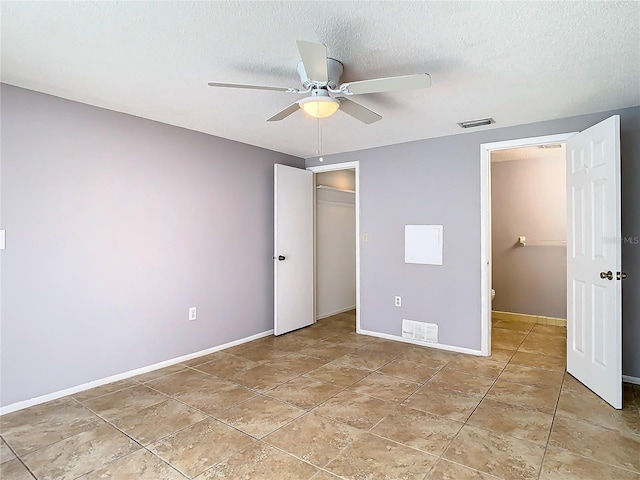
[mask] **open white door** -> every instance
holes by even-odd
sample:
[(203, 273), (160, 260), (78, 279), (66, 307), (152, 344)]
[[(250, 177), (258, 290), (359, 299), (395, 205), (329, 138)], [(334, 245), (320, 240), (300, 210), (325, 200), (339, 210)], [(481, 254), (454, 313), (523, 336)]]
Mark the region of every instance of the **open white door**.
[(314, 174), (306, 170), (276, 164), (274, 174), (274, 335), (280, 335), (312, 324), (314, 320), (314, 260), (313, 256), (314, 234), (313, 200), (314, 190)]
[(621, 284), (618, 273), (621, 269), (621, 229), (619, 116), (613, 116), (567, 140), (567, 218), (568, 222), (567, 243), (567, 283), (568, 293), (567, 328), (567, 371), (615, 408), (622, 409), (621, 332)]

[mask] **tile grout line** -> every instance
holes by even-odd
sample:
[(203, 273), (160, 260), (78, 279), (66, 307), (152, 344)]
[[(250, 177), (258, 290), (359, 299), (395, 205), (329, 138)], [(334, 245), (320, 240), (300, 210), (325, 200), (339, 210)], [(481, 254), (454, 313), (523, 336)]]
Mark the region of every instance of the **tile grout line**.
[[(482, 402), (484, 401), (488, 394), (495, 385), (500, 377), (504, 372), (513, 359), (513, 357), (528, 336), (532, 329), (531, 329), (519, 344), (509, 361), (505, 364), (500, 372), (491, 385), (487, 390), (471, 413), (466, 419), (463, 426), (451, 440), (440, 457), (442, 459), (462, 430), (467, 426), (483, 429), (495, 435), (511, 437), (512, 438), (517, 438), (495, 432), (493, 430), (475, 426), (469, 423), (469, 421), (473, 415), (477, 410)], [(546, 446), (543, 454), (543, 458), (540, 464), (540, 468), (538, 471), (538, 479), (546, 451)], [(489, 472), (481, 472), (491, 475)], [(465, 467), (470, 468), (469, 466), (465, 465)], [(532, 443), (534, 442), (526, 441)]]
[[(508, 365), (510, 364), (513, 357), (520, 347), (524, 342), (533, 329), (531, 328), (527, 334), (520, 343), (516, 349), (516, 351), (512, 354), (507, 362), (505, 362), (500, 372), (495, 378), (493, 382), (489, 388), (487, 390), (480, 401), (476, 406), (473, 411), (467, 418), (463, 424), (463, 426), (466, 425), (471, 425), (467, 423), (471, 417), (476, 410), (485, 398), (488, 393), (495, 384), (500, 377), (504, 372)], [(436, 373), (424, 382), (421, 385), (416, 391), (423, 387), (424, 386), (440, 372), (448, 367), (450, 362), (447, 362), (449, 363), (443, 365)], [(455, 439), (457, 437), (457, 433), (450, 441), (449, 443), (443, 452), (438, 458), (439, 459), (443, 458), (444, 452), (445, 454), (451, 444)], [(371, 430), (376, 427), (375, 426), (375, 425), (369, 429), (368, 433), (378, 436), (377, 434), (371, 433)], [(455, 370), (457, 371), (461, 371), (462, 373), (469, 374), (469, 372), (468, 371), (460, 370)], [(377, 422), (376, 425), (383, 421), (387, 416), (385, 416), (385, 417)], [(406, 398), (410, 398), (414, 393), (415, 395), (415, 390), (412, 394)], [(556, 398), (556, 406), (558, 400)], [(559, 389), (558, 394), (559, 396), (560, 391)], [(495, 432), (493, 433), (498, 433), (499, 435), (499, 432)], [(451, 368), (452, 370), (456, 368)], [(384, 438), (386, 437), (382, 437), (380, 438)], [(545, 446), (545, 450), (546, 452), (546, 448)], [(425, 475), (428, 475), (428, 471), (427, 474)], [(402, 379), (405, 380), (407, 379)], [(403, 445), (405, 444), (400, 444)], [(541, 465), (542, 467), (542, 462)]]
[[(135, 442), (141, 445), (141, 447), (189, 479), (202, 474), (219, 464), (225, 461), (233, 455), (249, 447), (249, 445), (230, 454), (201, 472), (192, 477), (175, 466), (148, 448), (151, 445), (194, 426), (207, 420), (212, 420), (220, 423), (240, 433), (249, 437), (257, 442), (261, 442), (262, 440), (214, 416), (187, 403), (176, 397), (167, 394), (158, 390), (148, 387), (184, 405), (205, 415), (205, 417), (199, 421), (184, 427), (155, 440), (145, 445), (142, 444), (113, 424), (93, 411), (92, 412), (98, 416)], [(258, 397), (263, 395), (252, 390), (257, 395), (222, 410), (220, 411), (225, 411), (240, 405)], [(111, 463), (123, 457), (119, 457), (118, 459), (114, 459)], [(302, 416), (300, 414), (296, 419)]]
[[(179, 429), (153, 441), (146, 445), (143, 445), (118, 427), (96, 413), (98, 416), (135, 442), (141, 445), (141, 447), (148, 451), (189, 479), (193, 478), (163, 458), (148, 448), (151, 445), (194, 426), (207, 420), (212, 420), (220, 423), (244, 435), (246, 435), (259, 442), (259, 439), (216, 417), (215, 416), (193, 406), (176, 397), (155, 389), (152, 387), (148, 387), (166, 396), (206, 416), (199, 421)], [(244, 448), (231, 454), (227, 457), (199, 473), (196, 476), (201, 474), (220, 463), (239, 451), (244, 450)], [(255, 398), (261, 394), (255, 396), (222, 410), (225, 411)]]
[[(463, 423), (463, 425), (457, 433), (453, 437), (448, 444), (442, 453), (440, 457), (441, 459), (446, 460), (444, 456), (447, 452), (453, 443), (465, 426), (474, 426), (469, 424), (469, 420), (473, 415), (480, 405), (484, 400), (491, 389), (495, 384), (502, 373), (506, 368), (507, 363), (503, 368), (500, 373), (495, 379), (491, 385), (487, 390), (480, 400), (473, 409), (471, 413), (467, 417)], [(470, 468), (466, 464), (465, 467)], [(488, 473), (487, 471), (482, 473)]]
[[(180, 432), (208, 419), (218, 422), (224, 425), (252, 438), (255, 442), (270, 446), (277, 449), (290, 456), (298, 459), (312, 466), (320, 471), (331, 472), (322, 467), (318, 467), (310, 462), (306, 461), (287, 451), (269, 444), (264, 440), (270, 435), (288, 426), (309, 413), (315, 414), (339, 423), (344, 423), (331, 417), (326, 417), (313, 411), (345, 391), (376, 399), (393, 405), (393, 411), (382, 416), (382, 418), (378, 420), (367, 430), (360, 430), (366, 435), (371, 435), (431, 456), (437, 459), (429, 469), (423, 478), (426, 478), (440, 461), (449, 461), (455, 464), (460, 465), (475, 471), (481, 472), (481, 471), (455, 461), (448, 460), (444, 459), (444, 456), (460, 433), (460, 432), (466, 425), (473, 426), (469, 422), (491, 390), (504, 373), (508, 366), (511, 365), (542, 371), (554, 372), (561, 373), (554, 370), (550, 370), (537, 366), (513, 363), (514, 356), (518, 353), (523, 344), (535, 333), (533, 325), (528, 332), (502, 367), (498, 375), (487, 389), (471, 412), (462, 423), (462, 426), (451, 439), (440, 455), (435, 455), (395, 440), (387, 438), (372, 431), (392, 413), (398, 411), (399, 407), (421, 389), (426, 386), (439, 374), (445, 370), (457, 371), (466, 375), (476, 376), (475, 373), (465, 370), (459, 370), (455, 367), (449, 367), (451, 361), (448, 361), (438, 368), (430, 377), (423, 381), (416, 382), (412, 380), (383, 372), (379, 371), (390, 363), (405, 357), (412, 350), (403, 350), (402, 353), (397, 353), (392, 359), (372, 370), (355, 365), (351, 365), (345, 362), (341, 362), (340, 359), (348, 355), (356, 353), (360, 350), (373, 347), (376, 342), (368, 342), (362, 345), (332, 342), (327, 339), (331, 338), (335, 338), (341, 335), (341, 334), (319, 339), (308, 337), (308, 340), (316, 343), (318, 347), (326, 346), (330, 348), (343, 347), (351, 351), (350, 352), (331, 359), (309, 356), (326, 362), (315, 369), (300, 373), (289, 371), (284, 367), (273, 367), (267, 362), (280, 360), (294, 354), (301, 354), (306, 355), (299, 350), (281, 350), (272, 345), (257, 345), (250, 348), (255, 350), (262, 348), (272, 349), (277, 350), (283, 354), (282, 357), (277, 357), (270, 360), (265, 360), (259, 361), (257, 366), (262, 365), (269, 366), (295, 375), (291, 378), (283, 382), (264, 390), (255, 390), (254, 388), (239, 384), (228, 378), (219, 377), (214, 373), (205, 372), (197, 369), (197, 367), (216, 360), (214, 359), (194, 366), (188, 365), (184, 365), (185, 369), (189, 369), (241, 388), (245, 388), (255, 394), (250, 398), (242, 401), (220, 410), (222, 412), (235, 408), (260, 396), (301, 410), (301, 413), (294, 418), (281, 425), (274, 430), (260, 437), (254, 436), (243, 431), (217, 418), (213, 415), (201, 410), (178, 398), (148, 385), (148, 384), (134, 379), (132, 385), (94, 397), (90, 397), (83, 402), (88, 402), (111, 394), (115, 394), (124, 390), (138, 386), (144, 386), (160, 394), (167, 398), (159, 402), (149, 406), (142, 407), (142, 409), (150, 408), (172, 399), (192, 410), (200, 413), (205, 416), (198, 422), (193, 423), (153, 441), (145, 445), (137, 441), (110, 421), (85, 405), (71, 394), (70, 399), (76, 404), (78, 404), (106, 423), (110, 425), (127, 437), (165, 463), (182, 475), (188, 476), (158, 455), (151, 451), (147, 448), (154, 443)], [(287, 383), (300, 378), (303, 378), (340, 388), (340, 390), (336, 392), (328, 398), (309, 409), (293, 404), (275, 397), (270, 396), (270, 392)], [(363, 393), (351, 390), (354, 386), (372, 375), (374, 373), (389, 376), (407, 382), (415, 383), (418, 387), (399, 402), (390, 402), (368, 393)], [(310, 372), (333, 362), (352, 368), (362, 369), (367, 371), (366, 375), (346, 387), (335, 385), (337, 384), (305, 376)], [(548, 449), (556, 447), (551, 447), (550, 442), (551, 435), (558, 417), (566, 418), (562, 415), (558, 415), (558, 407), (561, 395), (566, 382), (566, 359), (565, 366), (564, 375), (560, 383), (553, 412), (551, 426), (548, 432), (540, 465), (537, 478), (541, 477), (543, 467)], [(613, 468), (636, 473), (636, 471), (623, 467), (598, 460), (590, 459), (599, 463)], [(581, 420), (575, 420), (581, 423), (588, 425), (594, 425), (598, 427), (618, 433), (618, 430), (597, 424), (588, 423)], [(487, 429), (489, 432), (509, 438), (513, 438), (530, 442), (529, 440), (521, 439)], [(341, 455), (351, 446), (347, 446), (339, 450), (338, 455), (333, 459), (324, 466), (328, 465)], [(205, 470), (205, 472), (237, 453), (236, 452), (229, 455), (229, 456)], [(513, 405), (506, 403), (508, 405), (534, 411), (538, 411), (521, 405)], [(148, 381), (149, 383), (173, 374), (169, 373)], [(525, 383), (511, 382), (508, 380), (502, 379), (503, 381), (514, 384), (529, 385)], [(127, 454), (112, 460), (109, 464), (125, 457), (131, 454)], [(449, 420), (449, 418), (426, 412), (437, 417)], [(542, 383), (534, 386), (553, 386), (550, 384)], [(582, 455), (567, 451), (572, 455), (584, 458)], [(21, 458), (14, 451), (14, 455), (24, 464)], [(417, 362), (413, 362), (423, 365), (428, 365), (427, 363)], [(238, 373), (249, 370), (254, 367), (242, 370)], [(637, 393), (634, 389), (633, 394), (635, 399)], [(319, 472), (311, 474), (314, 478)], [(482, 375), (476, 375), (480, 377), (489, 378)], [(433, 384), (434, 388), (441, 386)], [(494, 400), (499, 403), (505, 403), (498, 400)], [(241, 352), (236, 356), (240, 358)], [(12, 452), (14, 450), (7, 444)], [(27, 469), (32, 475), (34, 473)], [(629, 432), (633, 435), (636, 436), (633, 432)], [(452, 393), (457, 393), (454, 389)], [(235, 355), (230, 353), (226, 355)], [(483, 429), (485, 427), (477, 427)], [(564, 449), (557, 447), (563, 451)], [(65, 438), (59, 441), (66, 440)]]
[[(494, 380), (474, 409), (464, 422), (457, 422), (462, 424), (461, 428), (456, 433), (449, 441), (443, 450), (438, 456), (431, 454), (430, 455), (435, 456), (436, 460), (429, 470), (428, 470), (423, 478), (426, 478), (440, 460), (444, 460), (444, 455), (467, 423), (469, 419), (475, 411), (491, 388), (497, 380), (506, 367), (505, 363), (500, 373)], [(420, 389), (427, 386), (434, 377), (446, 369), (453, 360), (450, 360), (437, 369), (434, 374), (422, 383), (419, 387), (396, 406), (395, 410), (415, 394)], [(368, 433), (406, 446), (412, 449), (412, 447), (376, 434), (371, 431), (386, 418), (390, 415), (386, 415), (373, 426), (369, 429)], [(450, 421), (454, 421), (449, 418), (428, 412), (423, 412)], [(466, 370), (461, 373), (470, 374)], [(450, 391), (457, 393), (456, 391), (451, 390)], [(421, 450), (416, 449), (415, 450), (422, 452)], [(408, 409), (413, 407), (407, 406)]]
[[(542, 474), (543, 468), (550, 442), (551, 435), (555, 424), (557, 413), (557, 409), (559, 402), (560, 397), (564, 383), (566, 378), (564, 374), (558, 393), (558, 397), (556, 400), (551, 426), (549, 430), (546, 441), (542, 459), (538, 473), (538, 480)], [(566, 366), (565, 368), (565, 375), (566, 373)]]
[(315, 472), (311, 478), (315, 477), (320, 471), (324, 471), (339, 478), (343, 478), (332, 472), (326, 469), (326, 467), (340, 456), (346, 449), (350, 448), (351, 445), (347, 445), (347, 446), (340, 449), (338, 455), (337, 455), (326, 463), (322, 468), (301, 457), (291, 452), (289, 452), (280, 447), (273, 445), (262, 440), (258, 440), (261, 442), (270, 447), (282, 452), (287, 455), (302, 461), (306, 463), (319, 470), (319, 472)]
[[(67, 440), (78, 435), (92, 429), (85, 429), (87, 430), (82, 430), (76, 433), (59, 439), (51, 443), (44, 445), (29, 451), (26, 453), (18, 455), (5, 439), (5, 444), (10, 447), (15, 456), (22, 461), (22, 457), (24, 457), (40, 451), (50, 447), (54, 445)], [(99, 419), (115, 428), (120, 431), (117, 427), (97, 413), (86, 406), (82, 404), (82, 401), (77, 404), (86, 410)], [(95, 426), (99, 427), (100, 425)], [(113, 393), (120, 392), (119, 391)]]
[[(294, 421), (311, 412), (311, 410), (307, 410), (299, 407), (299, 406), (291, 404), (285, 401), (275, 398), (269, 396), (268, 392), (273, 390), (278, 387), (288, 382), (301, 377), (307, 378), (309, 377), (304, 377), (304, 374), (299, 374), (294, 377), (263, 392), (255, 390), (247, 386), (235, 383), (229, 380), (225, 380), (243, 388), (247, 388), (258, 395), (255, 396), (238, 403), (228, 407), (221, 411), (226, 411), (236, 407), (256, 398), (258, 396), (262, 396), (299, 409), (304, 412), (286, 423), (282, 425), (275, 430), (264, 435), (263, 437), (259, 438), (247, 433), (232, 425), (227, 423), (221, 419), (214, 416), (196, 408), (185, 402), (175, 397), (171, 397), (187, 406), (188, 406), (197, 410), (231, 428), (245, 435), (247, 435), (253, 438), (257, 441), (262, 442), (265, 437), (285, 427)], [(345, 387), (341, 390), (328, 399), (321, 403), (321, 404), (332, 398), (346, 389)], [(198, 370), (198, 372), (215, 377), (215, 375), (205, 372), (201, 372)], [(172, 433), (162, 438), (175, 434), (176, 432)], [(320, 404), (317, 404), (313, 409), (317, 408)], [(319, 381), (321, 383), (329, 384), (330, 383)], [(198, 369), (192, 367), (188, 367), (196, 370)], [(185, 429), (190, 427), (188, 425)], [(159, 391), (159, 392), (164, 394), (163, 392)], [(329, 385), (335, 385), (336, 384), (331, 384)], [(319, 380), (311, 379), (317, 381)], [(159, 439), (155, 441), (159, 441)]]
[[(138, 451), (145, 448), (141, 443), (136, 440), (130, 435), (123, 431), (111, 422), (101, 415), (85, 405), (81, 405), (86, 409), (104, 422), (112, 427), (120, 433), (124, 435), (136, 444), (140, 446), (140, 448), (128, 453), (114, 458), (108, 462), (81, 474), (78, 478), (88, 474), (94, 471), (105, 467), (110, 464)], [(62, 439), (38, 450), (51, 447), (51, 446), (64, 441), (81, 434), (88, 430), (84, 430), (68, 437)], [(125, 388), (111, 393), (118, 393), (119, 391), (126, 390)], [(99, 396), (94, 398), (100, 398)]]
[[(32, 472), (32, 470), (28, 467), (24, 461), (4, 438), (1, 434), (0, 437), (7, 447), (11, 451), (14, 456), (14, 459), (18, 460), (24, 467), (27, 471), (30, 475), (31, 474), (34, 479), (37, 479), (36, 475)], [(6, 462), (2, 462), (6, 464), (9, 460)], [(36, 450), (33, 451), (37, 451), (37, 448)]]
[[(550, 440), (552, 432), (556, 422), (557, 414), (554, 412), (552, 424), (548, 437), (543, 458), (543, 464), (549, 447), (558, 449), (571, 455), (577, 456), (597, 463), (618, 469), (631, 472), (636, 474), (640, 474), (640, 471), (635, 471), (622, 466), (613, 464), (596, 459), (592, 457), (588, 457), (562, 447), (550, 445)], [(618, 430), (611, 429), (594, 424), (578, 420), (564, 417), (560, 414), (560, 418), (565, 418), (569, 420), (578, 422), (586, 425), (599, 427), (613, 432), (620, 433)], [(541, 468), (542, 470), (542, 463)]]

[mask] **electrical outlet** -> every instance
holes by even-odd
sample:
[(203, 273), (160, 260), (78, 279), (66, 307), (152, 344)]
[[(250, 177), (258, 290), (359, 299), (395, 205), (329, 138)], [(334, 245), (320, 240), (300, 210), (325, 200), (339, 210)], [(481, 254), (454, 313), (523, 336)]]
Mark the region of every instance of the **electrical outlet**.
[(197, 311), (196, 307), (189, 307), (188, 312), (188, 317), (190, 321), (196, 320), (197, 318)]
[(401, 297), (399, 296), (395, 296), (395, 305), (396, 307), (400, 307), (401, 305)]

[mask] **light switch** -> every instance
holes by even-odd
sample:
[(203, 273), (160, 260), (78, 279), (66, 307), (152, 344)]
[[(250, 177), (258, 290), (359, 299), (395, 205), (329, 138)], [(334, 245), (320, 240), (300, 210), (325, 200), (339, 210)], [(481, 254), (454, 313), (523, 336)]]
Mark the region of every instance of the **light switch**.
[(366, 243), (367, 241), (368, 243), (368, 233), (363, 233), (361, 234), (362, 242)]

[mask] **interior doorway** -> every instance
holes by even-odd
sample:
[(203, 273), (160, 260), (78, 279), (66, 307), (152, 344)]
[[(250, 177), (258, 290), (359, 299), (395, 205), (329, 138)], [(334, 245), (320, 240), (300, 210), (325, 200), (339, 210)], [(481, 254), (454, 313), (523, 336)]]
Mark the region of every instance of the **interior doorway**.
[(580, 132), (514, 140), (481, 145), (481, 309), (481, 350), (483, 355), (491, 355), (491, 296), (492, 274), (491, 237), (491, 174), (490, 157), (492, 152), (509, 148), (566, 142), (566, 171), (567, 275), (567, 330), (565, 370), (615, 408), (622, 408), (622, 335), (621, 242), (607, 239), (621, 239), (620, 154), (620, 116), (614, 115)]
[(485, 356), (491, 356), (492, 330), (492, 276), (491, 227), (492, 223), (491, 212), (491, 156), (493, 152), (524, 147), (536, 147), (545, 145), (562, 144), (578, 132), (570, 132), (561, 134), (511, 140), (507, 141), (481, 144), (481, 259), (482, 270), (481, 275), (481, 353)]
[(360, 253), (359, 230), (359, 161), (307, 168), (315, 175), (315, 212), (316, 228), (314, 234), (315, 268), (315, 320), (356, 309), (356, 332), (360, 332)]
[(315, 173), (316, 196), (315, 207), (316, 309), (316, 321), (335, 315), (356, 309), (356, 298), (355, 275), (356, 271), (355, 252), (356, 248), (355, 221), (355, 169), (340, 170)]
[[(566, 207), (566, 150), (564, 142), (491, 151), (491, 214), (492, 326), (506, 328), (514, 331), (527, 332), (535, 325), (566, 327), (567, 310)], [(549, 333), (560, 332), (560, 329), (545, 329)]]

